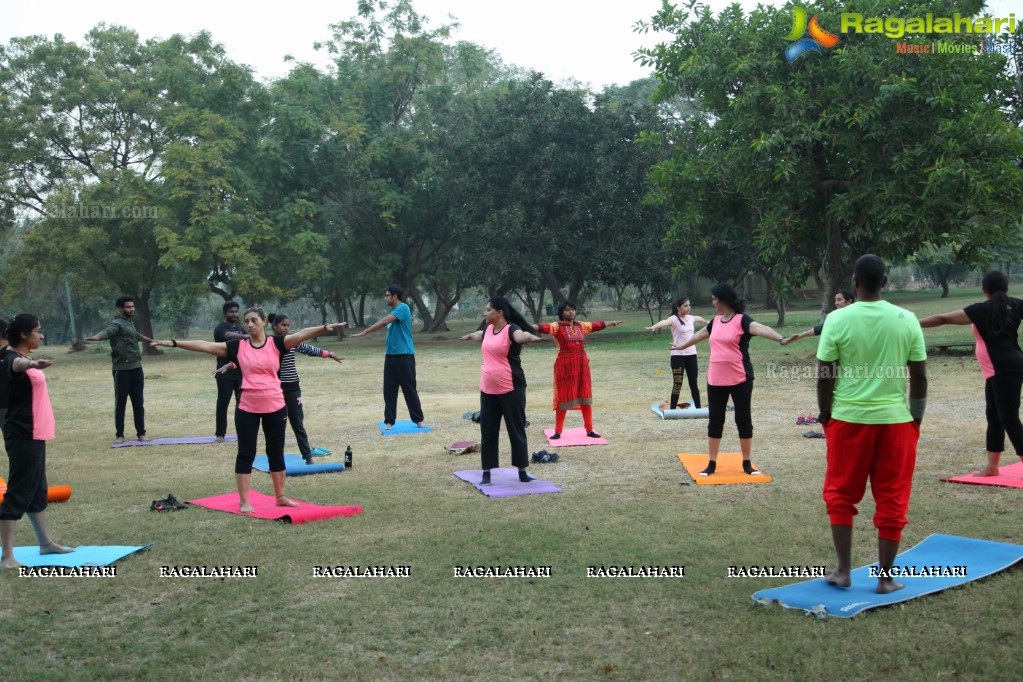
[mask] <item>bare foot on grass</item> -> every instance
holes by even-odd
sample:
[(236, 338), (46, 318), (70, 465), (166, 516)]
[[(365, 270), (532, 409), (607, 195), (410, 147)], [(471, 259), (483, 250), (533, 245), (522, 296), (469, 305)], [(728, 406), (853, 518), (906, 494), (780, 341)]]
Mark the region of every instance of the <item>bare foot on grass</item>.
[(0, 561), (0, 569), (14, 569), (19, 568), (25, 566), (25, 565), (11, 558), (10, 560), (6, 560)]
[(889, 579), (879, 579), (876, 590), (876, 593), (881, 594), (887, 594), (904, 588), (905, 584)]
[(39, 551), (40, 555), (59, 554), (65, 554), (74, 552), (74, 549), (60, 545), (52, 541), (51, 541), (45, 545), (40, 545)]
[(851, 587), (851, 577), (849, 573), (835, 570), (827, 574), (824, 579), (828, 583), (836, 587), (845, 589)]

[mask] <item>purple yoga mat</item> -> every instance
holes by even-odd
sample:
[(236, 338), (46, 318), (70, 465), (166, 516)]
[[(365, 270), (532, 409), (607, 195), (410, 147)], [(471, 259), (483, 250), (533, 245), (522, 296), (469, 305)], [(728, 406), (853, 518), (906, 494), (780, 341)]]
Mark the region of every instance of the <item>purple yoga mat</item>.
[[(205, 437), (189, 437), (167, 438), (160, 438), (147, 441), (128, 441), (112, 444), (112, 448), (117, 448), (133, 446), (167, 445), (186, 444), (212, 444), (216, 443), (216, 438), (211, 436)], [(225, 436), (225, 442), (233, 442), (237, 441), (237, 437), (233, 435)]]
[(482, 470), (465, 470), (453, 472), (455, 476), (472, 485), (485, 495), (494, 498), (534, 494), (564, 492), (549, 481), (537, 480), (526, 483), (520, 482), (518, 478), (518, 469), (514, 468), (491, 469), (491, 476), (492, 486), (480, 486), (479, 483), (482, 477)]

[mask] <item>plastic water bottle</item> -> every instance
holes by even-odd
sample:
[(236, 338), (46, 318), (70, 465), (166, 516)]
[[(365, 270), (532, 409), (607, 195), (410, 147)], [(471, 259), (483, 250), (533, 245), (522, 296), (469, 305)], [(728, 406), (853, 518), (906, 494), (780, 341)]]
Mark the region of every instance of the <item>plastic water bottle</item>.
[(349, 445), (346, 449), (344, 456), (344, 465), (346, 470), (352, 468), (352, 455), (353, 455), (351, 446)]

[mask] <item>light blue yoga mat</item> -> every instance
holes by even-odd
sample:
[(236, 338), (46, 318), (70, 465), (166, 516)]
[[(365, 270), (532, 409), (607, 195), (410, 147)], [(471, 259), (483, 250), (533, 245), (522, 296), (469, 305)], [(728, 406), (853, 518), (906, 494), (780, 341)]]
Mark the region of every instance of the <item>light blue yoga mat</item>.
[[(908, 575), (893, 576), (905, 585), (903, 589), (884, 595), (875, 594), (877, 578), (870, 575), (870, 569), (878, 563), (852, 570), (852, 587), (845, 589), (830, 585), (823, 578), (759, 591), (752, 595), (753, 601), (763, 604), (775, 603), (788, 608), (800, 609), (820, 618), (831, 616), (848, 618), (868, 609), (895, 604), (982, 578), (1007, 568), (1023, 559), (1023, 546), (941, 534), (932, 534), (912, 548), (898, 555), (894, 564), (895, 569), (913, 569), (914, 573), (929, 572), (936, 575), (915, 577)], [(943, 575), (957, 572), (966, 575)]]
[(413, 422), (405, 420), (396, 422), (390, 430), (386, 430), (386, 424), (383, 422), (378, 422), (378, 427), (382, 435), (388, 436), (421, 433), (428, 433), (433, 431), (429, 426), (420, 428)]
[[(295, 454), (284, 454), (286, 476), (295, 476), (344, 471), (346, 466), (341, 462), (337, 462), (306, 464), (305, 460), (299, 455)], [(267, 456), (257, 456), (253, 463), (253, 468), (263, 472), (270, 472)]]
[(107, 566), (129, 555), (152, 546), (152, 543), (144, 546), (84, 546), (76, 547), (74, 552), (66, 554), (54, 554), (40, 555), (38, 546), (14, 547), (14, 558), (21, 563), (31, 567), (44, 566), (78, 567)]

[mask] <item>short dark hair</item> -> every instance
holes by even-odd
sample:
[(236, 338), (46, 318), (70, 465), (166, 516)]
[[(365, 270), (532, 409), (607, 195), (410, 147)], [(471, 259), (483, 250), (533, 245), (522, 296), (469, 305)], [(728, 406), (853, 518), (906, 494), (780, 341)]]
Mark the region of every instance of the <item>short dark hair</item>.
[(578, 309), (576, 305), (573, 301), (566, 299), (557, 305), (556, 311), (559, 320), (563, 320), (563, 314), (565, 309), (570, 307), (577, 311)]
[(385, 292), (395, 296), (401, 301), (404, 301), (405, 293), (403, 289), (399, 285), (392, 284), (385, 289)]
[(290, 320), (290, 318), (287, 314), (281, 313), (271, 313), (267, 315), (267, 321), (272, 325), (276, 325), (284, 321)]
[(13, 347), (21, 343), (24, 337), (30, 335), (33, 330), (40, 326), (40, 321), (38, 317), (32, 314), (24, 313), (20, 313), (8, 324), (6, 332), (9, 344)]
[(135, 303), (135, 297), (130, 295), (125, 295), (120, 297), (116, 300), (115, 304), (117, 308), (123, 308), (126, 303), (130, 302)]
[(847, 288), (843, 288), (837, 292), (842, 295), (845, 300), (851, 303), (855, 301), (855, 294), (853, 289)]
[(0, 339), (6, 339), (7, 333), (8, 324), (7, 320), (0, 319)]
[(856, 261), (853, 268), (853, 277), (860, 287), (869, 292), (875, 293), (880, 292), (885, 280), (885, 266), (883, 261), (879, 256), (872, 254), (866, 254), (859, 257)]
[(229, 309), (233, 308), (240, 309), (239, 303), (232, 301), (228, 301), (223, 304), (222, 311), (225, 315)]

